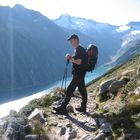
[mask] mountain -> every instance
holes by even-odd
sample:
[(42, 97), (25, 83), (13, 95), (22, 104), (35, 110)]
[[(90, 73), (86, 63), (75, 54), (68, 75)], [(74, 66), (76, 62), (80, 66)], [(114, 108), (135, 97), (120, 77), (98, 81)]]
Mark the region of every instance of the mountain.
[(8, 7), (4, 7), (0, 6), (0, 56), (1, 60), (0, 61), (1, 65), (0, 70), (0, 95), (1, 101), (12, 99), (25, 96), (31, 94), (32, 89), (36, 90), (42, 87), (46, 87), (50, 84), (62, 78), (63, 73), (65, 61), (64, 57), (66, 53), (72, 51), (67, 41), (69, 34), (55, 24), (46, 17), (35, 11), (27, 9), (20, 5), (16, 5), (16, 6), (12, 8)]
[(118, 51), (115, 56), (112, 57), (112, 61), (108, 64), (112, 66), (124, 63), (125, 62), (130, 59), (136, 55), (140, 52), (140, 30), (135, 30), (133, 31), (129, 31), (131, 32), (127, 35), (125, 37), (122, 44), (120, 49)]
[(134, 30), (140, 30), (140, 22), (136, 21), (138, 22), (130, 22), (128, 25), (127, 23), (128, 28), (129, 26), (131, 31)]
[(88, 19), (73, 17), (66, 15), (62, 15), (57, 19), (52, 21), (38, 12), (33, 10), (26, 9), (26, 8), (20, 5), (15, 5), (13, 8), (0, 6), (0, 53), (1, 61), (0, 73), (1, 77), (0, 82), (0, 97), (3, 102), (6, 100), (13, 99), (29, 95), (42, 89), (45, 89), (48, 85), (61, 79), (63, 73), (65, 62), (64, 56), (68, 52), (73, 53), (69, 43), (67, 41), (68, 36), (74, 33), (78, 34), (80, 38), (80, 42), (85, 48), (89, 44), (93, 43), (97, 45), (99, 49), (99, 59), (98, 64), (99, 66), (104, 64), (110, 60), (111, 56), (114, 56), (121, 47), (122, 42), (122, 38), (131, 31), (139, 29), (139, 22), (131, 22), (126, 26), (124, 31), (122, 27), (110, 25), (105, 23), (99, 23), (92, 20)]
[(109, 24), (96, 22), (90, 19), (79, 18), (77, 17), (72, 17), (68, 15), (63, 15), (58, 18), (58, 19), (52, 21), (55, 23), (59, 26), (65, 29), (65, 31), (67, 30), (70, 31), (71, 29), (73, 33), (73, 30), (81, 33), (91, 38), (92, 38), (91, 44), (92, 43), (96, 44), (99, 48), (99, 53), (100, 51), (99, 58), (99, 64), (102, 64), (106, 62), (110, 61), (110, 56), (115, 55), (118, 49), (120, 48), (122, 40), (121, 40), (124, 34), (122, 32), (118, 32), (117, 29), (120, 27), (118, 26), (114, 26)]

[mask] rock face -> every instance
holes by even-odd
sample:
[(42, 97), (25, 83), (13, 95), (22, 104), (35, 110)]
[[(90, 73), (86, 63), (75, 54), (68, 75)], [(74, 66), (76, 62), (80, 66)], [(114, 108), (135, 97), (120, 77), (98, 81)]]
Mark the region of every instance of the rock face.
[(7, 122), (7, 126), (4, 133), (3, 138), (5, 140), (24, 140), (25, 134), (25, 127), (26, 123), (24, 119), (20, 118), (10, 118)]
[[(29, 116), (28, 118), (23, 115), (22, 117), (21, 112), (19, 113), (15, 112), (17, 111), (11, 110), (9, 116), (6, 117), (1, 119), (0, 122), (0, 140), (2, 139), (3, 140), (40, 140), (39, 136), (37, 135), (32, 135), (31, 136), (32, 132), (35, 122), (36, 121), (40, 122), (40, 125), (43, 125), (42, 121), (44, 121), (45, 121), (44, 116), (43, 113), (43, 111), (36, 108)], [(45, 124), (45, 122), (44, 122), (44, 126)]]

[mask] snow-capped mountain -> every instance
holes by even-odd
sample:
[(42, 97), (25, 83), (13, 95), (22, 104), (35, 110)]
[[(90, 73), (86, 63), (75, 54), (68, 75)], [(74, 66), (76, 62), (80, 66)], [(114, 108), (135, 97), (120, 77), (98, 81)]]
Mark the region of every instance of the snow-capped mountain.
[(88, 33), (92, 32), (91, 33), (94, 31), (101, 32), (102, 29), (110, 29), (110, 28), (115, 30), (115, 29), (119, 27), (111, 25), (104, 23), (99, 23), (90, 19), (79, 18), (77, 17), (72, 17), (68, 15), (61, 15), (60, 17), (53, 21), (56, 23), (56, 24), (62, 27), (72, 29), (79, 30), (84, 33), (88, 35), (91, 35)]
[(68, 15), (63, 15), (61, 16), (55, 20), (53, 22), (57, 24), (57, 25), (61, 27), (66, 31), (68, 31), (72, 33), (78, 32), (79, 34), (83, 34), (91, 38), (92, 39), (91, 42), (92, 43), (96, 44), (99, 48), (100, 55), (99, 60), (99, 61), (100, 63), (103, 59), (105, 63), (106, 62), (110, 61), (110, 56), (115, 55), (118, 49), (120, 48), (121, 44), (121, 39), (123, 35), (123, 34), (116, 31), (119, 27), (118, 26), (110, 25), (105, 23), (101, 23), (94, 21), (90, 19), (79, 18), (77, 17), (72, 17)]
[(113, 58), (112, 56), (112, 60), (110, 64), (112, 65), (116, 65), (124, 63), (126, 61), (139, 53), (140, 53), (140, 30), (136, 30), (132, 31), (129, 31), (131, 32), (127, 35), (125, 37), (122, 44), (120, 49), (119, 49), (117, 53)]
[(56, 24), (62, 27), (70, 29), (78, 30), (82, 32), (83, 33), (84, 33), (89, 36), (94, 36), (95, 33), (103, 33), (103, 32), (108, 30), (109, 31), (113, 32), (114, 31), (118, 28), (118, 26), (114, 26), (106, 23), (101, 23), (94, 21), (90, 19), (89, 19), (74, 17), (67, 15), (61, 15), (60, 17), (53, 21), (56, 23)]
[[(125, 61), (125, 59), (128, 59), (135, 54), (135, 48), (137, 52), (139, 49), (137, 45), (135, 45), (139, 39), (140, 22), (131, 22), (126, 25), (118, 26), (111, 25), (106, 23), (101, 23), (94, 21), (90, 19), (86, 19), (82, 18), (74, 17), (67, 15), (63, 15), (53, 21), (59, 26), (62, 27), (65, 31), (69, 31), (72, 30), (72, 32), (76, 32), (76, 31), (92, 38), (94, 43), (99, 47), (99, 50), (100, 54), (99, 59), (103, 59), (105, 60), (104, 62), (110, 61), (110, 57), (111, 59), (111, 63), (114, 62), (117, 64), (118, 62), (118, 64)], [(127, 55), (125, 53), (129, 53)], [(126, 55), (126, 57), (122, 55)], [(118, 61), (119, 59), (120, 57), (120, 61)], [(132, 52), (129, 51), (131, 50)]]

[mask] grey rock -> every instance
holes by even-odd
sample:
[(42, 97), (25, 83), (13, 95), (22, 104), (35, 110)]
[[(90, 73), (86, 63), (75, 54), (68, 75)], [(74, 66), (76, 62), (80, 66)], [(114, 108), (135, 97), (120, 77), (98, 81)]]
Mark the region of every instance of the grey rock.
[(58, 123), (57, 127), (58, 126), (59, 127), (63, 127), (62, 123)]
[(106, 140), (113, 140), (112, 137), (113, 136), (109, 136), (104, 139)]
[(77, 131), (75, 129), (71, 129), (73, 130), (70, 130), (68, 139), (73, 139), (77, 137)]
[(100, 128), (101, 132), (106, 134), (107, 133), (111, 133), (112, 132), (112, 128), (110, 123), (106, 122), (107, 123), (103, 123)]
[(69, 124), (66, 124), (66, 127), (72, 128), (72, 124), (71, 123), (67, 123)]
[(103, 110), (105, 113), (109, 112), (110, 105), (108, 104), (104, 106), (103, 109)]
[(100, 84), (99, 91), (99, 95), (100, 99), (102, 99), (105, 93), (106, 94), (109, 90), (109, 88), (111, 84), (115, 81), (116, 81), (115, 78), (111, 78), (113, 79), (110, 79), (106, 81), (104, 81), (104, 82)]
[(94, 119), (92, 119), (88, 124), (91, 126), (97, 126), (97, 121)]
[(10, 110), (9, 116), (12, 117), (14, 117), (18, 115), (17, 111), (13, 110)]
[(100, 126), (107, 121), (106, 120), (105, 118), (104, 118), (98, 118), (98, 121)]
[(89, 135), (84, 135), (82, 138), (82, 140), (95, 140)]
[(123, 87), (126, 83), (126, 81), (124, 80), (119, 80), (112, 82), (112, 83), (109, 88), (109, 92), (114, 93), (118, 92), (119, 88)]
[(80, 121), (82, 124), (86, 124), (87, 122), (88, 121), (84, 119), (80, 119)]
[(32, 132), (32, 125), (30, 124), (28, 124), (24, 127), (26, 135), (29, 134), (33, 133)]
[(134, 94), (136, 95), (140, 94), (140, 86), (138, 87), (134, 90)]
[(66, 127), (61, 127), (60, 131), (60, 135), (65, 135), (66, 131)]
[(52, 126), (56, 127), (58, 124), (58, 122), (54, 121), (55, 122), (51, 122), (51, 126)]
[(6, 130), (8, 125), (8, 121), (6, 120), (0, 120), (0, 128), (4, 130), (5, 132)]
[(99, 94), (103, 94), (109, 91), (109, 87), (112, 83), (113, 82), (115, 81), (115, 78), (113, 78), (108, 80), (107, 80), (100, 84)]
[(24, 125), (25, 127), (25, 123), (24, 119), (20, 118), (10, 118), (9, 121), (7, 128), (3, 136), (3, 139), (6, 140), (23, 140), (25, 136), (25, 129)]
[(70, 105), (67, 105), (67, 108), (66, 108), (68, 112), (73, 113), (74, 112), (74, 108)]
[(101, 117), (101, 114), (98, 112), (95, 112), (91, 113), (91, 115), (92, 118), (97, 118)]
[(44, 119), (43, 111), (38, 109), (39, 108), (35, 108), (33, 112), (29, 115), (28, 119), (31, 120), (37, 120), (41, 122), (45, 122), (45, 117)]
[(105, 134), (101, 132), (100, 132), (95, 136), (94, 140), (104, 140), (105, 138)]
[(41, 140), (38, 135), (26, 135), (25, 138), (25, 140)]

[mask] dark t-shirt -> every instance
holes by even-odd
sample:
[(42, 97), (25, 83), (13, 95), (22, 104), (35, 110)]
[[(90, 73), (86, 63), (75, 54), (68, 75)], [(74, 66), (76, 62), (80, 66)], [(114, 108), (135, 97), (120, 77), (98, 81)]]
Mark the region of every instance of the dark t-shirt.
[(77, 60), (75, 59), (81, 59), (82, 61), (83, 62), (79, 65), (78, 65), (74, 63), (73, 62), (72, 74), (85, 74), (86, 72), (86, 67), (88, 59), (87, 61), (87, 55), (86, 51), (83, 47), (79, 46), (75, 49), (75, 51), (73, 57), (73, 59)]

